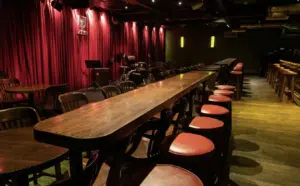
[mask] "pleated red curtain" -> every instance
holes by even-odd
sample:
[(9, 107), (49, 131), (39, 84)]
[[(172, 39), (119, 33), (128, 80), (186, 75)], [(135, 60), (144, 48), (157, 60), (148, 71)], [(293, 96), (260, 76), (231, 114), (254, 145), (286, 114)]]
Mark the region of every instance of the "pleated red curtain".
[[(1, 18), (0, 45), (0, 70), (6, 71), (10, 77), (15, 77), (20, 79), (23, 84), (39, 84), (44, 83), (51, 84), (68, 83), (71, 90), (87, 87), (91, 84), (91, 75), (89, 70), (85, 66), (85, 60), (89, 59), (100, 60), (102, 61), (103, 66), (107, 66), (108, 59), (112, 58), (116, 58), (118, 53), (123, 53), (136, 56), (139, 61), (146, 61), (149, 52), (157, 60), (164, 61), (164, 30), (158, 33), (158, 29), (150, 35), (151, 29), (145, 27), (134, 22), (116, 23), (111, 21), (111, 17), (103, 12), (98, 12), (88, 9), (73, 9), (66, 7), (60, 12), (51, 7), (50, 0), (45, 0), (42, 2), (35, 0), (26, 3), (20, 0), (5, 3), (5, 9), (1, 12), (2, 20)], [(80, 16), (86, 16), (87, 20), (87, 36), (77, 34), (79, 27), (78, 25)], [(115, 80), (119, 77), (119, 67), (123, 63), (117, 63), (110, 66)]]

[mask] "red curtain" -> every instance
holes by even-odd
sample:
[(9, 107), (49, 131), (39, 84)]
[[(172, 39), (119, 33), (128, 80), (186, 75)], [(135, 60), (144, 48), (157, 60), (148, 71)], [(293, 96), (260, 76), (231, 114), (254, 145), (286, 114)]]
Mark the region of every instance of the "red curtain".
[[(44, 83), (51, 84), (68, 83), (71, 90), (87, 87), (91, 84), (90, 72), (85, 66), (85, 60), (90, 59), (101, 60), (105, 67), (108, 60), (112, 57), (116, 58), (118, 53), (124, 53), (130, 55), (135, 55), (139, 61), (146, 61), (149, 52), (156, 61), (164, 61), (164, 29), (161, 33), (157, 27), (154, 32), (150, 35), (151, 27), (146, 32), (144, 26), (134, 22), (116, 23), (111, 21), (111, 17), (103, 12), (98, 12), (88, 9), (78, 9), (76, 10), (66, 7), (60, 12), (51, 7), (50, 0), (44, 0), (45, 2), (34, 0), (26, 3), (20, 0), (17, 5), (15, 1), (6, 3), (3, 12), (1, 9), (1, 18), (0, 45), (0, 70), (6, 71), (10, 77), (18, 77), (23, 84), (40, 84)], [(79, 27), (79, 16), (86, 16), (87, 20), (87, 36), (77, 34)], [(114, 79), (118, 79), (119, 73), (119, 62), (111, 66)]]

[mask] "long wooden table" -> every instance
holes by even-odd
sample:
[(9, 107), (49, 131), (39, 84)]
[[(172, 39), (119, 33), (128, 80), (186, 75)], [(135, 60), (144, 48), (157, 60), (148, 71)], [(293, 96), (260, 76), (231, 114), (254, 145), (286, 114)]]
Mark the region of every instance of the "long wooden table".
[[(124, 139), (137, 129), (141, 125), (157, 113), (169, 107), (181, 97), (189, 93), (201, 83), (205, 83), (214, 72), (202, 72), (196, 71), (180, 75), (142, 87), (126, 93), (100, 102), (92, 103), (70, 112), (42, 121), (34, 126), (34, 136), (36, 140), (70, 149), (71, 173), (74, 177), (82, 172), (81, 158), (81, 150), (97, 149), (101, 146), (109, 146), (115, 142)], [(192, 104), (192, 99), (190, 99), (190, 107)]]
[(214, 63), (216, 65), (224, 65), (231, 66), (236, 60), (236, 58), (228, 58), (226, 59), (225, 59), (221, 61)]

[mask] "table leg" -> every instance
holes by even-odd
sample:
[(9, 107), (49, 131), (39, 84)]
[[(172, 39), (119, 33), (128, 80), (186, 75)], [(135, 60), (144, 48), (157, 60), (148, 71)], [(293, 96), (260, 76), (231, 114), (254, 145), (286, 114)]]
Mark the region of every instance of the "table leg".
[(34, 93), (28, 93), (28, 102), (29, 106), (34, 107)]
[(187, 113), (188, 117), (192, 117), (193, 113), (194, 102), (193, 101), (193, 91), (192, 91), (188, 94), (187, 99), (188, 97), (189, 107), (189, 112)]
[(116, 149), (114, 153), (114, 161), (112, 162), (107, 181), (106, 185), (109, 186), (119, 186), (120, 184), (121, 172), (122, 164), (126, 155), (125, 153), (128, 145), (128, 143), (127, 138), (126, 140), (122, 140), (122, 141), (118, 143)]
[(15, 186), (29, 186), (29, 184), (28, 175), (26, 174), (24, 175), (18, 175), (12, 179), (12, 185)]
[(71, 149), (69, 150), (70, 166), (70, 173), (72, 178), (74, 179), (78, 179), (82, 177), (83, 168), (82, 165), (82, 153), (83, 152), (79, 151), (72, 149)]
[(202, 99), (201, 101), (203, 102), (200, 104), (204, 105), (203, 104), (207, 103), (208, 99), (208, 96), (206, 92), (206, 82), (203, 82), (202, 85), (202, 92), (201, 90), (202, 94), (202, 97), (201, 95)]

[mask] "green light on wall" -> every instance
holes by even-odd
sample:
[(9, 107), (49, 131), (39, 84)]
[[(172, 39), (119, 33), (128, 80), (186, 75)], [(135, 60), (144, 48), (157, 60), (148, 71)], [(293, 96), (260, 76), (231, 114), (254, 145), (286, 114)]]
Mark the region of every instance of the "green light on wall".
[(211, 36), (210, 44), (210, 48), (214, 48), (215, 46), (215, 36)]
[(184, 43), (185, 45), (184, 40), (184, 36), (181, 36), (180, 39), (180, 47), (183, 48), (184, 48)]

